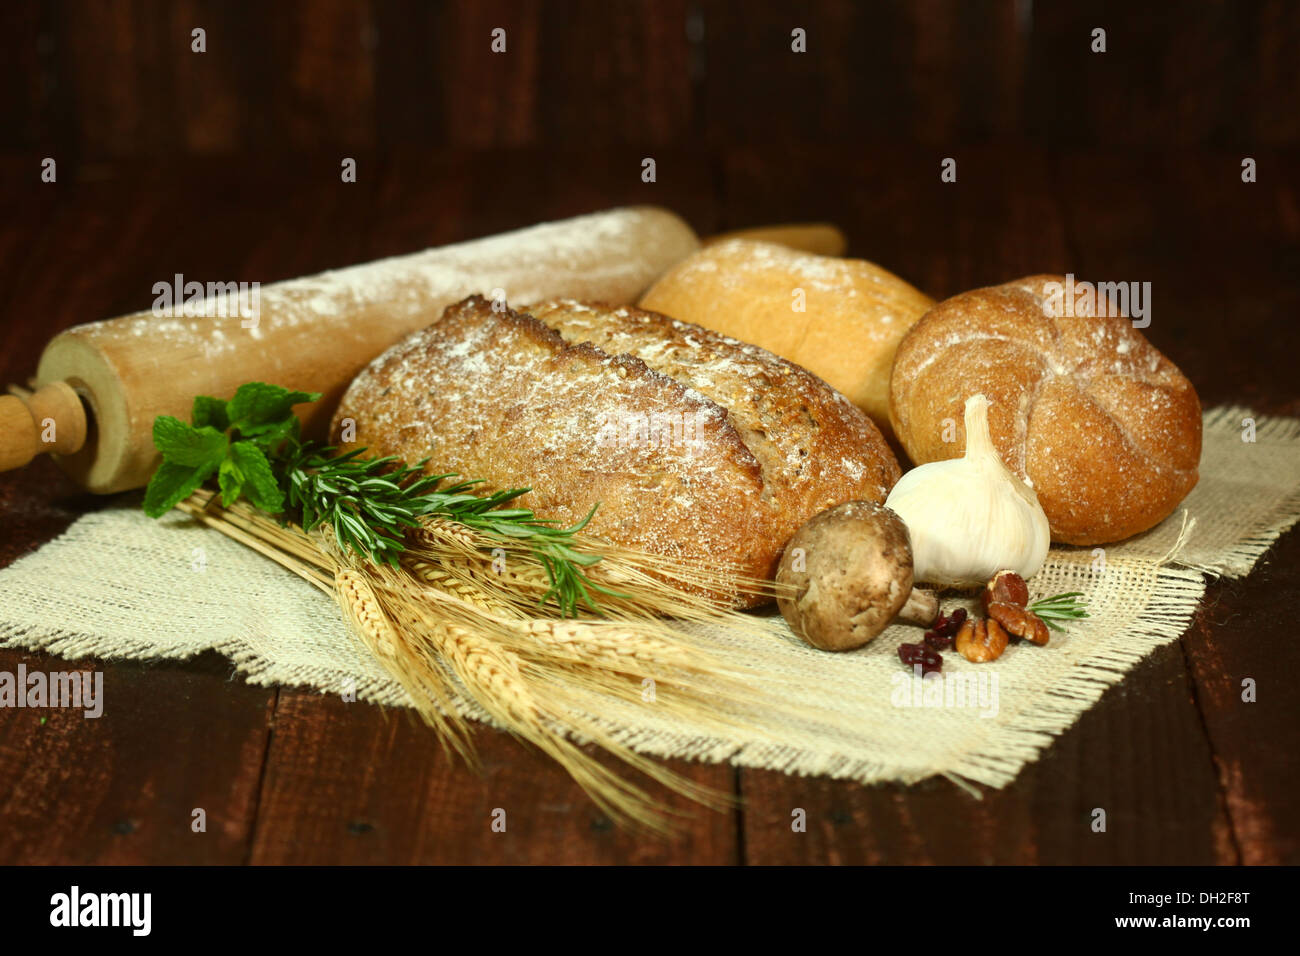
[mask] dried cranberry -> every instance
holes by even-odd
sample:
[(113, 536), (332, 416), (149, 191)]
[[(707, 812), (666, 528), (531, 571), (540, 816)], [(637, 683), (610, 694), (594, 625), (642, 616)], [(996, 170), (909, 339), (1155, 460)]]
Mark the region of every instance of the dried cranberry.
[(942, 650), (951, 646), (953, 640), (952, 636), (937, 628), (925, 632), (923, 639), (926, 645), (935, 650)]
[(898, 653), (901, 661), (905, 664), (910, 665), (921, 662), (924, 646), (919, 643), (901, 643), (898, 648)]
[(936, 650), (921, 643), (904, 643), (899, 645), (898, 652), (901, 661), (905, 664), (912, 667), (919, 666), (923, 675), (939, 671), (942, 666), (942, 657)]
[(953, 611), (947, 620), (947, 624), (945, 630), (949, 637), (955, 635), (967, 618), (967, 610), (959, 607)]

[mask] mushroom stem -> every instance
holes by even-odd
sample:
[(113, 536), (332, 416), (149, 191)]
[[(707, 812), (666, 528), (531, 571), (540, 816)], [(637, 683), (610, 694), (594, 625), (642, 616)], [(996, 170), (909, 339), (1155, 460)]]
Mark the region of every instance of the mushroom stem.
[(939, 605), (937, 597), (934, 592), (918, 588), (914, 588), (897, 616), (898, 620), (928, 628), (932, 625), (939, 615)]

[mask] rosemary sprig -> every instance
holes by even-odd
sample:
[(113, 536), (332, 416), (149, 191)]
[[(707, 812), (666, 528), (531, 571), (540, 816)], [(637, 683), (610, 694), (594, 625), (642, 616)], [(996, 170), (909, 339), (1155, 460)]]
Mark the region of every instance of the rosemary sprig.
[(391, 457), (365, 457), (365, 448), (339, 454), (334, 447), (301, 442), (293, 405), (317, 400), (321, 396), (259, 383), (244, 384), (229, 402), (205, 396), (196, 397), (190, 425), (170, 416), (159, 416), (154, 423), (154, 443), (164, 458), (146, 492), (144, 509), (152, 518), (161, 516), (215, 475), (219, 481), (222, 505), (228, 507), (241, 496), (267, 515), (297, 514), (305, 532), (329, 525), (339, 547), (375, 563), (398, 567), (407, 529), (418, 527), (422, 516), (437, 515), (495, 537), (522, 543), (545, 569), (550, 585), (540, 603), (554, 599), (564, 616), (575, 616), (580, 605), (600, 613), (592, 592), (623, 596), (592, 581), (583, 571), (601, 560), (600, 555), (574, 549), (569, 540), (586, 526), (596, 508), (573, 527), (563, 528), (527, 509), (504, 507), (532, 489), (516, 488), (477, 496), (472, 490), (479, 480), (463, 480), (441, 487), (456, 474), (424, 475), (425, 461), (410, 465)]
[[(423, 513), (445, 517), (490, 535), (519, 540), (526, 544), (547, 574), (549, 587), (540, 600), (541, 605), (554, 598), (565, 616), (576, 616), (579, 604), (598, 614), (600, 610), (590, 592), (594, 591), (614, 597), (626, 597), (621, 593), (599, 585), (584, 574), (582, 569), (601, 561), (601, 555), (580, 552), (569, 545), (568, 540), (584, 529), (596, 511), (596, 506), (580, 521), (567, 528), (556, 527), (553, 520), (539, 518), (530, 509), (502, 507), (532, 489), (526, 488), (505, 490), (481, 496), (468, 491), (482, 480), (466, 480), (441, 490), (425, 493), (427, 508)], [(444, 474), (433, 479), (439, 481), (460, 477), (454, 474)]]
[(419, 516), (428, 512), (423, 496), (440, 482), (437, 476), (422, 477), (420, 467), (402, 465), (393, 457), (363, 458), (364, 448), (336, 456), (334, 448), (294, 444), (276, 465), (277, 478), (286, 490), (288, 507), (299, 512), (304, 531), (310, 532), (325, 524), (329, 525), (340, 548), (379, 563), (396, 567), (404, 545), (404, 529), (417, 527)]
[(576, 615), (579, 604), (599, 613), (590, 591), (622, 596), (590, 580), (581, 570), (600, 561), (600, 555), (579, 552), (565, 543), (586, 526), (596, 509), (572, 526), (564, 529), (526, 509), (504, 507), (532, 489), (520, 487), (477, 496), (470, 490), (482, 480), (461, 480), (442, 488), (442, 482), (459, 478), (458, 474), (423, 475), (424, 461), (412, 466), (401, 464), (395, 457), (364, 458), (365, 448), (339, 455), (330, 447), (300, 446), (283, 467), (289, 505), (301, 512), (303, 529), (310, 532), (324, 523), (332, 527), (339, 547), (397, 568), (404, 545), (404, 529), (417, 527), (421, 516), (440, 516), (492, 536), (524, 542), (546, 572), (551, 586), (541, 599), (542, 604), (553, 598), (566, 616)]
[(1055, 622), (1079, 620), (1090, 617), (1085, 608), (1083, 592), (1067, 592), (1040, 599), (1028, 605), (1028, 609), (1042, 619), (1050, 629), (1063, 632), (1067, 629)]

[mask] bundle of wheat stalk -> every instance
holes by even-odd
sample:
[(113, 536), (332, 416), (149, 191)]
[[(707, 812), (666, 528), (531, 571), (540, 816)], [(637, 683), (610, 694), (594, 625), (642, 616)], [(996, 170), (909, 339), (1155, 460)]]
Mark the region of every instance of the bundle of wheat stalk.
[(702, 568), (679, 567), (667, 560), (576, 534), (565, 541), (571, 554), (581, 556), (583, 584), (598, 591), (600, 612), (565, 600), (553, 567), (529, 545), (439, 516), (425, 516), (408, 534), (399, 560), (391, 564), (366, 561), (340, 545), (326, 527), (307, 532), (297, 525), (281, 525), (241, 501), (222, 508), (216, 495), (202, 489), (178, 505), (186, 513), (285, 566), (337, 599), (354, 634), (408, 693), (421, 717), (437, 732), (443, 744), (473, 764), (474, 754), (466, 719), (469, 701), (503, 728), (557, 760), (616, 823), (659, 831), (671, 830), (671, 814), (645, 790), (606, 767), (579, 744), (592, 742), (645, 776), (708, 806), (725, 807), (730, 797), (699, 786), (624, 745), (597, 712), (601, 701), (648, 705), (693, 727), (722, 733), (782, 709), (781, 696), (757, 675), (718, 660), (689, 625), (757, 631), (762, 624), (704, 595), (769, 593), (772, 585)]

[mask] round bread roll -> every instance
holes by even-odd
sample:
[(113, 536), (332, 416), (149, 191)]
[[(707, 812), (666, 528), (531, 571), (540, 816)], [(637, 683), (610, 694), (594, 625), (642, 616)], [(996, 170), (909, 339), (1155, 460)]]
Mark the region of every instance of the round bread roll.
[(907, 330), (934, 304), (931, 299), (895, 275), (867, 261), (809, 254), (774, 243), (734, 238), (711, 244), (672, 267), (641, 297), (640, 306), (758, 346), (813, 372), (867, 413), (885, 433), (889, 426), (889, 373), (895, 349)]
[(1167, 517), (1197, 483), (1202, 423), (1199, 399), (1191, 383), (1108, 302), (1099, 311), (1095, 293), (1070, 301), (1059, 293), (1068, 280), (1064, 276), (1041, 275), (964, 293), (939, 303), (908, 333), (897, 350), (891, 377), (890, 410), (896, 435), (915, 464), (962, 456), (964, 450), (963, 409), (967, 397), (981, 392), (990, 400), (989, 427), (994, 444), (1007, 466), (1031, 483), (1049, 520), (1053, 541), (1083, 546), (1117, 541), (1149, 529)]

